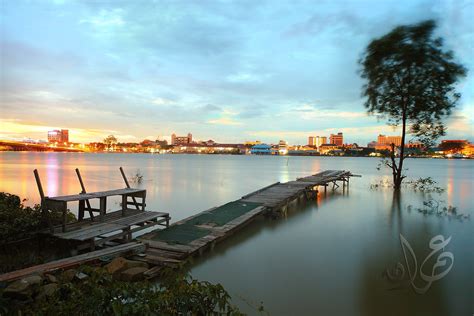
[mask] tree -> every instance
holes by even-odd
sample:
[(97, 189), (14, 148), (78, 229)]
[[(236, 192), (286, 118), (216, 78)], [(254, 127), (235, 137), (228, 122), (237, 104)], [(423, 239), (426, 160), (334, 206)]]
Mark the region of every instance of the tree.
[(467, 141), (460, 140), (458, 141), (454, 141), (442, 142), (439, 146), (439, 150), (440, 148), (443, 152), (456, 153), (460, 152), (463, 150), (467, 143)]
[(103, 142), (106, 144), (107, 150), (110, 151), (113, 147), (113, 146), (117, 144), (117, 142), (118, 142), (116, 137), (112, 135), (109, 135), (109, 136), (105, 138)]
[(399, 26), (380, 38), (373, 40), (367, 47), (359, 63), (361, 67), (361, 76), (366, 82), (363, 88), (363, 96), (366, 97), (365, 106), (370, 114), (388, 119), (388, 124), (394, 126), (401, 126), (401, 142), (398, 162), (396, 161), (395, 144), (391, 146), (390, 161), (385, 161), (386, 166), (392, 169), (393, 179), (393, 185), (396, 190), (400, 189), (403, 179), (405, 178), (403, 164), (406, 157), (405, 146), (407, 133), (426, 145), (430, 145), (439, 137), (445, 135), (446, 128), (443, 124), (443, 119), (449, 115), (461, 96), (456, 90), (456, 83), (466, 75), (466, 69), (461, 65), (455, 62), (452, 52), (443, 50), (443, 39), (434, 37), (433, 33), (437, 25), (432, 19), (414, 25)]

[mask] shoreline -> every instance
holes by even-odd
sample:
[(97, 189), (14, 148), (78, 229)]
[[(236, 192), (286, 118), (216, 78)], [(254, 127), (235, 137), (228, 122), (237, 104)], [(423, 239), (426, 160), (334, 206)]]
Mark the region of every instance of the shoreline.
[[(260, 154), (218, 153), (191, 153), (193, 152), (185, 153), (187, 152), (179, 153), (160, 153), (138, 152), (115, 152), (99, 151), (95, 152), (77, 151), (13, 151), (0, 151), (0, 153), (43, 153), (84, 154), (122, 154), (131, 155), (136, 154), (145, 155), (188, 155), (195, 156), (193, 155), (206, 156), (254, 156), (277, 157), (328, 157), (343, 158), (341, 157), (350, 158), (376, 158), (380, 159), (387, 158), (391, 158), (388, 156), (373, 156), (365, 155), (361, 156), (341, 155), (315, 155), (307, 154), (309, 155), (295, 154), (278, 155), (266, 154)], [(467, 160), (474, 159), (474, 157), (453, 157), (431, 156), (408, 156), (404, 159), (412, 158), (417, 159), (438, 159), (461, 160)], [(398, 156), (395, 158), (399, 158)]]

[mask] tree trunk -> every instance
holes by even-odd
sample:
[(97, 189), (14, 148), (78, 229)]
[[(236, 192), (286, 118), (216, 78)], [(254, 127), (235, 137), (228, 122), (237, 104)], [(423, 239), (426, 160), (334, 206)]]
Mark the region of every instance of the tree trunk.
[(403, 163), (405, 158), (404, 154), (405, 150), (405, 146), (406, 126), (406, 113), (405, 106), (402, 115), (402, 133), (400, 149), (400, 155), (399, 160), (398, 167), (396, 171), (396, 175), (394, 183), (394, 189), (396, 190), (400, 190), (402, 182), (405, 177), (403, 174)]

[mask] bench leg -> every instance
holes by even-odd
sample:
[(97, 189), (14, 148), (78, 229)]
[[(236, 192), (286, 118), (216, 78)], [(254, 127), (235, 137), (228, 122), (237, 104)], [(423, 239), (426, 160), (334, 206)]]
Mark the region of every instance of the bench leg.
[(67, 213), (67, 204), (65, 201), (62, 206), (62, 232), (66, 232)]
[(106, 213), (106, 197), (101, 197), (100, 200), (100, 221), (103, 222), (104, 222), (104, 218)]
[(128, 196), (126, 195), (122, 195), (122, 216), (125, 216), (125, 212), (127, 208), (127, 204)]
[(132, 239), (132, 235), (130, 227), (126, 227), (128, 228), (124, 229), (124, 233), (126, 233), (123, 238), (123, 239), (126, 243), (131, 241)]
[(84, 216), (85, 202), (84, 200), (80, 200), (79, 202), (79, 206), (78, 219), (79, 221), (83, 220)]

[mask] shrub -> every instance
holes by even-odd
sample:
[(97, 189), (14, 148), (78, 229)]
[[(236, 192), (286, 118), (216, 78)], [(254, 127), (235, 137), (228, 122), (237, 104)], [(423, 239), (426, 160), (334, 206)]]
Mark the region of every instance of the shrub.
[[(40, 205), (35, 205), (32, 207), (24, 206), (22, 201), (18, 196), (8, 193), (0, 192), (0, 244), (29, 237), (38, 231), (48, 227), (47, 223), (43, 218)], [(62, 213), (55, 211), (49, 212), (49, 216), (53, 225), (59, 225), (62, 221)], [(67, 215), (68, 221), (74, 220), (76, 218), (69, 210)]]
[(101, 269), (93, 269), (89, 267), (85, 267), (81, 270), (90, 276), (82, 281), (61, 283), (56, 291), (52, 296), (36, 299), (33, 303), (26, 305), (19, 305), (13, 308), (9, 312), (24, 315), (179, 315), (207, 315), (212, 314), (241, 315), (238, 309), (230, 303), (230, 296), (220, 284), (212, 284), (208, 282), (195, 280), (187, 274), (172, 272), (158, 283), (152, 283), (147, 281), (131, 283), (115, 280)]

